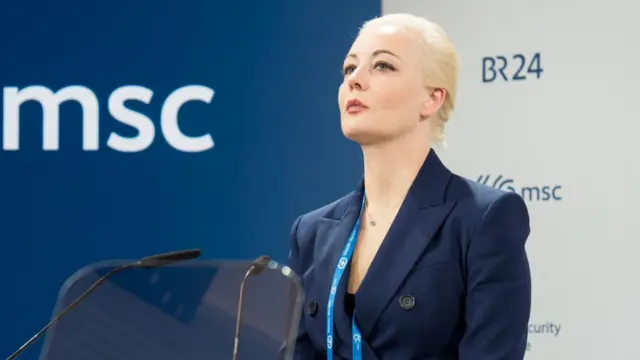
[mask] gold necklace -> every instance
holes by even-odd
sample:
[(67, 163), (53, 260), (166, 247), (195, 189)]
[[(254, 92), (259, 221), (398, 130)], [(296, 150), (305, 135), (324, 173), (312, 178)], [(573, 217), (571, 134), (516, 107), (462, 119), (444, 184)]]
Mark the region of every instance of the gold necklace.
[(368, 208), (366, 213), (369, 220), (369, 225), (373, 227), (375, 227), (377, 223), (376, 222), (371, 216), (369, 213)]
[[(368, 222), (370, 226), (375, 227), (377, 224), (376, 220), (370, 215), (368, 204), (369, 204), (368, 199), (365, 199), (366, 214), (368, 219)], [(401, 205), (404, 201), (404, 198), (402, 198), (400, 202)]]

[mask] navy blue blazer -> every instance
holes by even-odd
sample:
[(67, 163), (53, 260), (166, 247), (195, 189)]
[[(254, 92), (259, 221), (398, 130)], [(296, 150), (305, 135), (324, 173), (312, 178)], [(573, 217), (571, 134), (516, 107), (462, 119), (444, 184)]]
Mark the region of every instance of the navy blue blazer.
[[(427, 157), (355, 296), (356, 320), (363, 337), (363, 360), (457, 359), (462, 360), (523, 360), (526, 347), (531, 300), (531, 285), (529, 264), (525, 249), (525, 242), (530, 232), (528, 211), (523, 199), (516, 194), (495, 189), (450, 173), (433, 150)], [(339, 256), (358, 216), (364, 191), (363, 180), (352, 193), (328, 205), (299, 217), (293, 225), (289, 265), (301, 278), (305, 296), (304, 312), (301, 318), (295, 353), (295, 360), (326, 359), (326, 313), (330, 287)], [(334, 359), (351, 359), (351, 321), (345, 309), (345, 297), (350, 269), (347, 268), (338, 289), (334, 311)]]

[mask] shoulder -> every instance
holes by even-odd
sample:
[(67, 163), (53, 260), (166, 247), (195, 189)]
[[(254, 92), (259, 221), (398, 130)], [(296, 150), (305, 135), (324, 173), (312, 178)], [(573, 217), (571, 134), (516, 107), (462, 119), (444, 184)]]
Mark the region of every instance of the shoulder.
[[(526, 243), (530, 234), (530, 216), (524, 199), (516, 193), (501, 190), (460, 177), (454, 177), (451, 182), (448, 194), (457, 203), (453, 214), (458, 243), (461, 253), (462, 265), (469, 277), (467, 281), (471, 289), (475, 289), (477, 284), (485, 284), (492, 279), (496, 281), (501, 278), (506, 282), (528, 284), (530, 280), (528, 260), (526, 252)], [(525, 290), (522, 296), (526, 296)]]
[(319, 225), (324, 222), (336, 222), (340, 221), (350, 207), (354, 204), (357, 197), (355, 190), (330, 203), (302, 214), (297, 217), (293, 224), (290, 234), (290, 263), (293, 259), (298, 266), (299, 271), (303, 270), (304, 264), (310, 264), (313, 260), (313, 254), (315, 247)]
[(486, 226), (487, 222), (496, 220), (506, 225), (520, 227), (529, 231), (529, 213), (525, 202), (522, 197), (515, 193), (497, 189), (489, 186), (457, 175), (453, 175), (447, 189), (446, 202), (452, 201), (456, 202), (456, 217), (476, 231), (481, 227)]
[(298, 216), (294, 223), (294, 227), (296, 231), (295, 235), (305, 237), (306, 234), (314, 231), (318, 223), (324, 220), (340, 220), (352, 203), (356, 197), (355, 191), (353, 191), (348, 194), (330, 203), (302, 214)]

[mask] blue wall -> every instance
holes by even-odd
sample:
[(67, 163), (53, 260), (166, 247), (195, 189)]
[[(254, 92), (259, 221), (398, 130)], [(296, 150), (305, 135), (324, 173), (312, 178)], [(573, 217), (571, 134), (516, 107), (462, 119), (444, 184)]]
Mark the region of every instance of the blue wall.
[[(150, 1), (97, 3), (75, 0), (50, 2), (42, 0), (38, 2), (13, 2), (0, 13), (0, 30), (4, 38), (0, 60), (1, 87), (41, 85), (56, 91), (68, 85), (82, 85), (94, 91), (100, 106), (100, 148), (96, 151), (83, 151), (81, 109), (77, 102), (64, 103), (60, 109), (60, 150), (44, 152), (42, 141), (42, 108), (34, 101), (21, 106), (20, 150), (0, 152), (0, 219), (2, 243), (0, 254), (0, 320), (0, 353), (10, 353), (48, 320), (62, 282), (81, 266), (108, 258), (131, 258), (180, 248), (201, 247), (205, 258), (251, 258), (267, 253), (282, 261), (286, 259), (289, 229), (296, 216), (341, 196), (354, 187), (361, 172), (359, 149), (340, 135), (337, 95), (342, 60), (361, 22), (380, 13), (380, 1), (366, 0), (306, 2), (296, 1), (272, 2)], [(117, 152), (105, 145), (112, 130), (123, 136), (137, 136), (136, 131), (112, 118), (107, 110), (109, 93), (124, 85), (142, 85), (154, 91), (150, 104), (135, 102), (126, 105), (147, 115), (156, 125), (156, 139), (148, 149), (134, 153)], [(211, 103), (191, 102), (180, 110), (180, 128), (189, 135), (211, 134), (216, 146), (202, 153), (184, 153), (173, 148), (163, 139), (159, 124), (161, 103), (174, 89), (193, 84), (208, 86), (216, 92)]]

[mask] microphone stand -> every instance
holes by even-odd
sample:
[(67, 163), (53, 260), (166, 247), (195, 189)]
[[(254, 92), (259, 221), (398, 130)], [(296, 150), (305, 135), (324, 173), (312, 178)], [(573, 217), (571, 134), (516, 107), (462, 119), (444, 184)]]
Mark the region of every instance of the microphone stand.
[(237, 360), (238, 356), (239, 348), (240, 332), (243, 314), (244, 300), (244, 291), (245, 285), (249, 277), (258, 275), (263, 272), (264, 268), (270, 262), (270, 258), (267, 256), (261, 256), (253, 262), (249, 267), (245, 274), (240, 286), (240, 291), (238, 305), (236, 325), (235, 329), (235, 333), (233, 355), (232, 359)]

